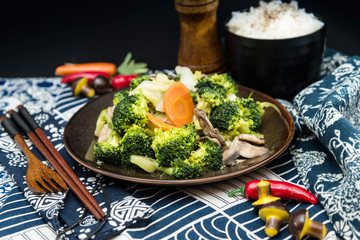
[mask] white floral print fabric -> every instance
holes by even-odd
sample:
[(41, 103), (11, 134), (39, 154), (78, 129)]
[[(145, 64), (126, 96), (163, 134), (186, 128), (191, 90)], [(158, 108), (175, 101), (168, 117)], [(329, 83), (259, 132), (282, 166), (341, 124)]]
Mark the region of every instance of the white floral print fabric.
[(360, 96), (360, 57), (355, 57), (341, 59), (346, 61), (329, 74), (300, 92), (293, 100), (294, 107), (290, 108), (295, 120), (298, 131), (290, 151), (295, 165), (304, 182), (317, 196), (327, 213), (339, 237), (346, 239), (360, 239), (360, 233), (360, 110), (359, 106)]

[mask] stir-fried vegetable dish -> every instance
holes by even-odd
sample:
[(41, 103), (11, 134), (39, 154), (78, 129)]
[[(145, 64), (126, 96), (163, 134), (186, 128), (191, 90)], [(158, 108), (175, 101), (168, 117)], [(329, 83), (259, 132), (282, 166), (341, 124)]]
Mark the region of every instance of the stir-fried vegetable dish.
[(161, 73), (146, 75), (141, 75), (133, 79), (130, 84), (130, 89), (115, 91), (112, 106), (102, 110), (97, 120), (95, 134), (98, 138), (97, 142), (94, 147), (94, 153), (98, 161), (118, 166), (125, 169), (152, 173), (156, 171), (166, 174), (176, 179), (186, 179), (202, 177), (207, 171), (216, 171), (228, 166), (237, 165), (237, 158), (246, 158), (246, 153), (241, 157), (241, 152), (237, 150), (243, 141), (251, 145), (251, 152), (261, 150), (259, 154), (267, 154), (264, 144), (263, 136), (259, 131), (261, 124), (261, 120), (269, 103), (264, 104), (253, 99), (251, 95), (245, 98), (239, 96), (237, 86), (232, 78), (226, 74), (215, 74), (211, 76), (207, 76), (198, 71), (193, 74), (188, 68), (179, 66), (175, 69), (177, 76), (172, 76)]

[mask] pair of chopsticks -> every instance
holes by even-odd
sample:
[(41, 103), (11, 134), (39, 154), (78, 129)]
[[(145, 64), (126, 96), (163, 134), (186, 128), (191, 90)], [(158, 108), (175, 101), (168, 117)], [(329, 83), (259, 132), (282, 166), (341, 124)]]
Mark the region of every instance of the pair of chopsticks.
[(8, 111), (11, 119), (13, 119), (22, 130), (34, 144), (35, 146), (40, 152), (49, 162), (62, 178), (73, 192), (84, 205), (94, 216), (99, 221), (105, 217), (105, 214), (102, 209), (90, 193), (82, 183), (76, 175), (72, 169), (57, 150), (41, 128), (28, 111), (23, 105), (17, 106), (18, 112), (12, 110)]

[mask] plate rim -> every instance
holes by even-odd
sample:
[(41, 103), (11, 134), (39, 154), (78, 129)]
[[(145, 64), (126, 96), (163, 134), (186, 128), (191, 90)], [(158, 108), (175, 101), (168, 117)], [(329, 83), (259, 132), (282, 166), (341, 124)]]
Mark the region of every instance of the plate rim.
[[(263, 96), (269, 99), (279, 107), (281, 108), (281, 112), (287, 115), (283, 121), (290, 125), (288, 127), (289, 130), (287, 138), (278, 150), (274, 153), (268, 157), (261, 161), (247, 168), (232, 172), (224, 174), (212, 176), (203, 177), (191, 179), (154, 179), (135, 177), (120, 174), (107, 171), (96, 167), (84, 161), (78, 156), (74, 153), (67, 139), (69, 128), (73, 120), (78, 112), (85, 108), (89, 105), (96, 101), (100, 101), (104, 96), (109, 94), (113, 94), (113, 92), (100, 96), (88, 102), (83, 106), (76, 111), (71, 117), (66, 124), (64, 131), (63, 137), (63, 141), (66, 149), (69, 154), (76, 162), (89, 169), (97, 173), (110, 177), (117, 179), (122, 180), (138, 183), (148, 184), (155, 185), (172, 185), (170, 186), (194, 185), (203, 184), (220, 181), (228, 179), (242, 175), (257, 169), (265, 165), (280, 156), (289, 146), (295, 134), (295, 130), (294, 121), (290, 113), (280, 102), (266, 94), (256, 90), (241, 85), (237, 85), (238, 87), (243, 89)], [(286, 121), (290, 119), (290, 123)]]

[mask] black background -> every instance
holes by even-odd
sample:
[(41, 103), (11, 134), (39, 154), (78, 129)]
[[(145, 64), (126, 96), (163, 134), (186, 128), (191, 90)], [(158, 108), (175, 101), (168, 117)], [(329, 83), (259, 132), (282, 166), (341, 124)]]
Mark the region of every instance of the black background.
[[(112, 62), (117, 65), (121, 63), (127, 52), (132, 52), (136, 61), (147, 62), (151, 69), (173, 69), (177, 64), (177, 53), (179, 41), (179, 19), (172, 0), (146, 1), (135, 0), (123, 1), (48, 1), (44, 3), (13, 1), (7, 3), (0, 8), (0, 77), (48, 77), (53, 76), (56, 67), (67, 62), (90, 62), (103, 61)], [(307, 12), (315, 13), (323, 18), (327, 25), (327, 46), (349, 55), (360, 55), (360, 32), (358, 24), (360, 23), (360, 15), (355, 1), (298, 0), (299, 8), (305, 8)], [(245, 0), (219, 0), (218, 15), (219, 34), (222, 38), (224, 25), (230, 16), (232, 11), (238, 11), (257, 5), (259, 1)]]

